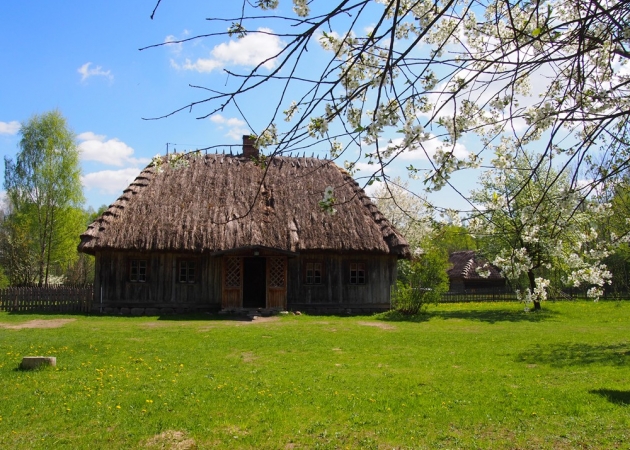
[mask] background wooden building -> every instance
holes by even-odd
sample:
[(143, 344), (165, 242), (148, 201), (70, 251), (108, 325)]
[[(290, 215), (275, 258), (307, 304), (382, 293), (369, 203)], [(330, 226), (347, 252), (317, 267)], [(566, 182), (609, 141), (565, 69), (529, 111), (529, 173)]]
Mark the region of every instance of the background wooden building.
[[(94, 306), (113, 313), (125, 308), (148, 312), (185, 311), (254, 308), (267, 308), (337, 312), (349, 309), (358, 312), (386, 310), (390, 304), (390, 286), (396, 281), (396, 259), (410, 256), (407, 242), (391, 225), (351, 177), (329, 160), (301, 157), (257, 158), (257, 150), (244, 137), (244, 154), (238, 156), (189, 154), (175, 164), (173, 156), (163, 158), (159, 166), (151, 165), (144, 169), (118, 200), (82, 234), (79, 250), (96, 256), (95, 293)], [(336, 214), (323, 211), (319, 204), (329, 186), (333, 191)]]
[(450, 253), (449, 260), (451, 267), (448, 271), (450, 285), (449, 292), (457, 293), (470, 292), (468, 293), (479, 292), (502, 291), (506, 289), (506, 280), (500, 273), (499, 269), (492, 265), (488, 265), (484, 270), (489, 270), (489, 276), (483, 277), (477, 272), (477, 268), (482, 269), (486, 265), (487, 261), (480, 259), (474, 250), (462, 251)]

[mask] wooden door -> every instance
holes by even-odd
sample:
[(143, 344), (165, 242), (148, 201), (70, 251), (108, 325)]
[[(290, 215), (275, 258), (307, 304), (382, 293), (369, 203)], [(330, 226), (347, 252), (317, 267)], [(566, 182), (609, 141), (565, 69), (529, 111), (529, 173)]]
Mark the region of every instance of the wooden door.
[(287, 289), (287, 258), (283, 256), (281, 257), (267, 257), (267, 308), (277, 308), (286, 309)]
[(242, 293), (243, 271), (243, 258), (239, 257), (224, 257), (223, 272), (222, 309), (242, 308)]

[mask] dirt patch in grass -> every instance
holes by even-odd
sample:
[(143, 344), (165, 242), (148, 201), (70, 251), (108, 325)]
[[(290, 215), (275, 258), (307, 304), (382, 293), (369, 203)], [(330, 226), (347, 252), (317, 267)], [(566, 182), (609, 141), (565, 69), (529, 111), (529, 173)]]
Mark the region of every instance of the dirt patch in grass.
[(251, 352), (245, 352), (241, 354), (241, 359), (242, 357), (243, 362), (247, 363), (251, 363), (258, 359), (258, 356)]
[(12, 329), (41, 328), (59, 328), (71, 322), (77, 321), (74, 319), (36, 319), (38, 320), (33, 320), (19, 324), (0, 323), (0, 328)]
[(194, 439), (187, 438), (185, 433), (180, 431), (168, 430), (150, 438), (146, 441), (144, 447), (152, 449), (179, 450), (186, 450), (195, 449), (198, 448)]
[(359, 325), (375, 327), (380, 329), (387, 330), (394, 330), (397, 328), (394, 326), (389, 324), (378, 322), (358, 322)]

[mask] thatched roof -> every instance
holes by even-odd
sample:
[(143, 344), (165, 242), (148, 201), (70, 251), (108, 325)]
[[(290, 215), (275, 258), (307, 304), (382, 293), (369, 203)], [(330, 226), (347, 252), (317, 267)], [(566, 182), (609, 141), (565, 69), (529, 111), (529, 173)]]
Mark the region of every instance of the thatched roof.
[(453, 266), (447, 271), (449, 278), (461, 278), (467, 280), (471, 280), (475, 279), (480, 280), (501, 280), (503, 277), (498, 269), (494, 266), (490, 264), (488, 268), (490, 273), (489, 277), (483, 277), (477, 272), (477, 268), (481, 268), (488, 262), (478, 258), (475, 251), (460, 251), (451, 253), (449, 257), (449, 261)]
[[(302, 250), (360, 251), (395, 254), (401, 257), (409, 257), (408, 243), (391, 225), (352, 178), (331, 161), (312, 158), (284, 157), (269, 158), (266, 165), (255, 164), (251, 158), (227, 155), (189, 155), (183, 167), (171, 167), (165, 162), (159, 171), (153, 166), (146, 167), (115, 202), (81, 236), (80, 251), (92, 254), (101, 249), (149, 251), (219, 252), (237, 248), (259, 246), (294, 252)], [(328, 185), (334, 188), (336, 214), (332, 215), (323, 211), (319, 204)]]

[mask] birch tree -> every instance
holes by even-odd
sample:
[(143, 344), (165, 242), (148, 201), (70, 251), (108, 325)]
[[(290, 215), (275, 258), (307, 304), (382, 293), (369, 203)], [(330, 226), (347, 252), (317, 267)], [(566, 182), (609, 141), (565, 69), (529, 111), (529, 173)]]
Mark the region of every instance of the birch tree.
[(35, 115), (21, 125), (19, 151), (15, 161), (5, 156), (5, 179), (4, 184), (13, 221), (20, 224), (19, 229), (28, 229), (33, 243), (32, 247), (37, 269), (37, 281), (39, 285), (48, 284), (50, 270), (53, 264), (60, 264), (76, 255), (76, 243), (83, 224), (81, 205), (83, 201), (83, 195), (80, 177), (79, 154), (74, 134), (68, 127), (66, 120), (59, 111), (55, 110), (41, 115)]

